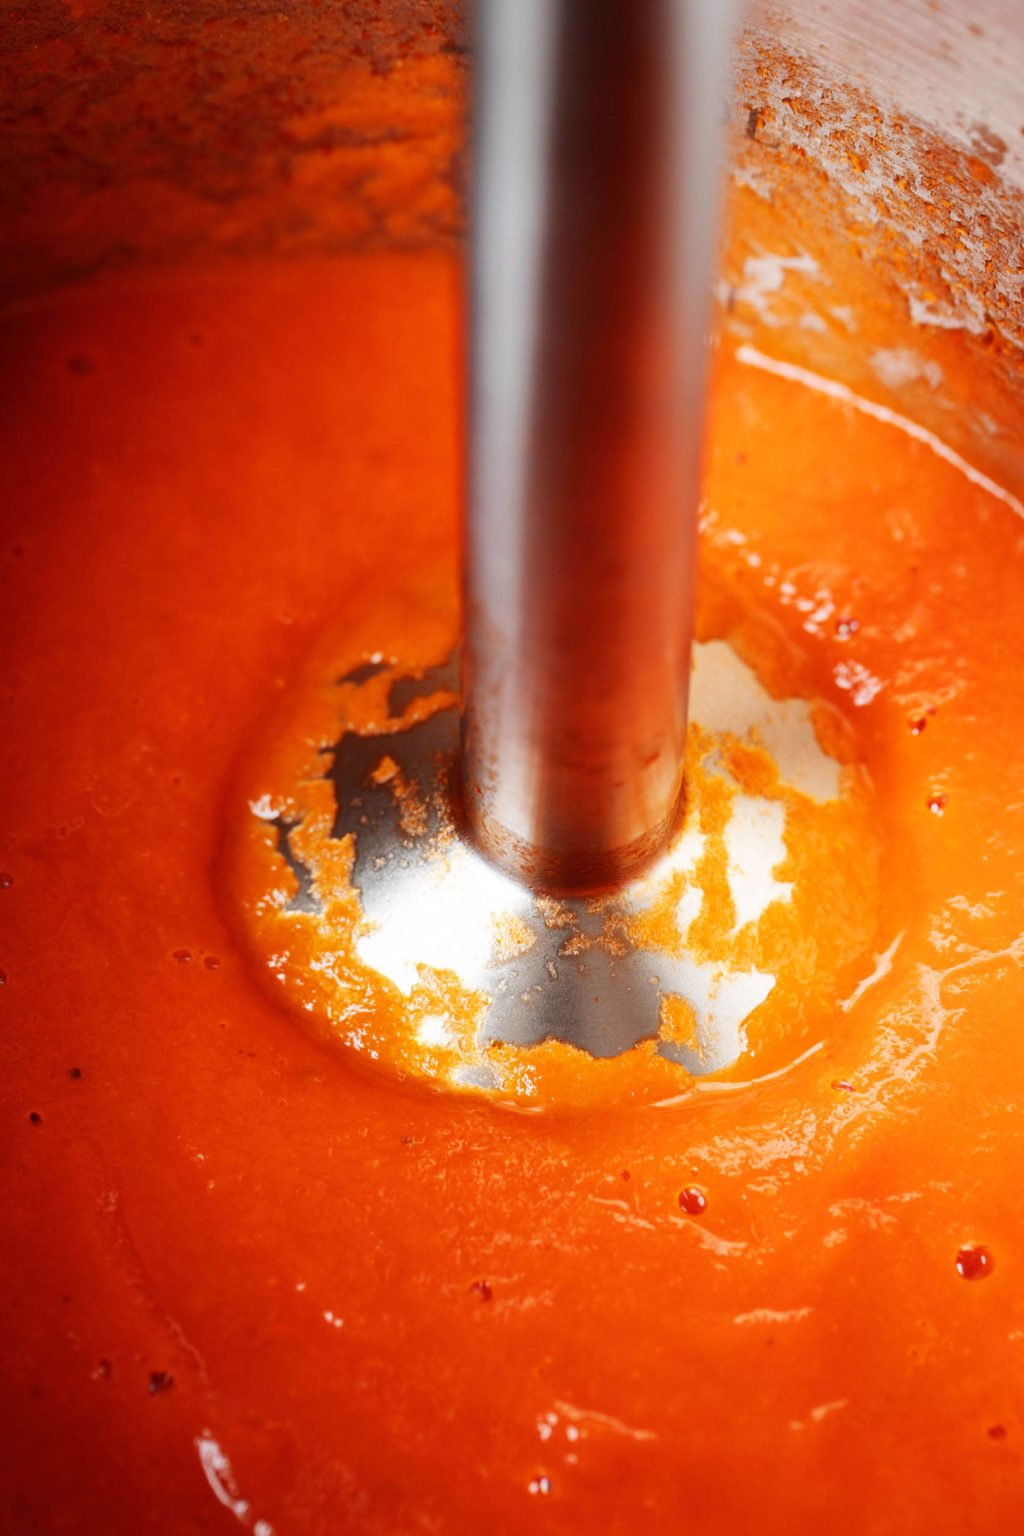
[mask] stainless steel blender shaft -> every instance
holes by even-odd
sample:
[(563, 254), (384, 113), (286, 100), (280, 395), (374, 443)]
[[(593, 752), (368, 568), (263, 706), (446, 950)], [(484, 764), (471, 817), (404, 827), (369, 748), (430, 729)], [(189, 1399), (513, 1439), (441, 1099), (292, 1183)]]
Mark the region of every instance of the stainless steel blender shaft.
[(478, 0), (470, 314), (470, 399), (462, 754), (466, 816), (479, 847), (534, 887), (571, 892), (605, 888), (627, 878), (661, 849), (679, 813), (686, 718), (707, 310), (715, 246), (721, 136), (732, 8), (728, 0)]

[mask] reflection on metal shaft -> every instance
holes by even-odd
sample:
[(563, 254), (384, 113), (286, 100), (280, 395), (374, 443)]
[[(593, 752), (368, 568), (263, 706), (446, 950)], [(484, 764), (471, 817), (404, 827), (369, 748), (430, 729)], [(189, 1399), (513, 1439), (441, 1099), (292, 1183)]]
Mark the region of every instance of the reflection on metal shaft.
[(626, 879), (661, 850), (678, 815), (686, 718), (694, 532), (698, 493), (707, 298), (714, 255), (719, 158), (731, 5), (717, 0), (480, 0), (475, 122), (463, 758), (467, 816), (478, 844), (503, 867), (538, 887), (566, 891), (597, 889)]

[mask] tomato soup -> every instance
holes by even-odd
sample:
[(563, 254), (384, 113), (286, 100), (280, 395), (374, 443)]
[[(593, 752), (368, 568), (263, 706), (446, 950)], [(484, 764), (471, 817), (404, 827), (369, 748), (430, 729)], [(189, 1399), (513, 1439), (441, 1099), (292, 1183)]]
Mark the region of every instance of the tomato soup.
[[(826, 878), (801, 894), (800, 932), (857, 943), (799, 1014), (767, 1014), (771, 1059), (655, 1085), (629, 1055), (591, 1072), (566, 1050), (547, 1059), (541, 1098), (462, 1093), (359, 1046), (339, 1015), (306, 1010), (255, 935), (237, 855), (240, 811), (261, 753), (330, 731), (310, 703), (355, 629), (388, 652), (458, 631), (457, 269), (450, 257), (420, 254), (226, 265), (104, 279), (23, 304), (4, 318), (2, 817), (0, 888), (5, 1366), (4, 1526), (10, 1530), (332, 1532), (1009, 1530), (1022, 1507), (1020, 1213), (1024, 851), (1024, 696), (1016, 635), (1024, 541), (1021, 504), (968, 458), (860, 395), (732, 336), (719, 347), (701, 546), (700, 640), (743, 656), (772, 696), (816, 700), (834, 723), (831, 749), (858, 773), (860, 845), (833, 854), (848, 869), (871, 841), (871, 877), (845, 907)], [(371, 1022), (381, 1038), (402, 1027), (400, 1004), (384, 1000)]]

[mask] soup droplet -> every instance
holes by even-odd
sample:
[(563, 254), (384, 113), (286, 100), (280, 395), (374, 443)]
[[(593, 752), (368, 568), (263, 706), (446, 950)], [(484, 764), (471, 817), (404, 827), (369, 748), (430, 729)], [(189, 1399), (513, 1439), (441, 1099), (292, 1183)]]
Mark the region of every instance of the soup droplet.
[(968, 1280), (975, 1280), (988, 1277), (994, 1269), (994, 1259), (990, 1251), (982, 1245), (971, 1245), (960, 1248), (956, 1258), (956, 1268), (961, 1277)]
[(690, 1186), (681, 1191), (679, 1195), (679, 1206), (687, 1214), (693, 1216), (699, 1216), (704, 1213), (707, 1205), (706, 1195), (700, 1189)]

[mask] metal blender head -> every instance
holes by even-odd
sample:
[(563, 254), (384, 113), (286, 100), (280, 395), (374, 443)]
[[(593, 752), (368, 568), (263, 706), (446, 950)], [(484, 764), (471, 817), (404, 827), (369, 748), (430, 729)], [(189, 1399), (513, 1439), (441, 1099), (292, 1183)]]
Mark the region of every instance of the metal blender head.
[[(524, 1045), (555, 1038), (605, 1058), (656, 1036), (664, 998), (701, 990), (680, 933), (667, 947), (642, 940), (638, 916), (662, 888), (680, 823), (692, 624), (693, 566), (703, 418), (705, 336), (714, 259), (732, 6), (672, 0), (482, 0), (477, 9), (464, 639), (461, 683), (454, 658), (418, 681), (393, 673), (384, 732), (342, 735), (335, 750), (336, 836), (353, 835), (352, 878), (364, 915), (361, 960), (394, 979), (421, 964), (448, 971), (488, 999), (479, 1039)], [(717, 1024), (712, 1008), (696, 1049), (663, 1041), (658, 1048), (695, 1072), (712, 1070), (730, 1057), (735, 1022), (724, 1004)], [(403, 707), (418, 694), (434, 701), (410, 723)], [(347, 680), (368, 683), (384, 666), (370, 663)]]

